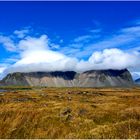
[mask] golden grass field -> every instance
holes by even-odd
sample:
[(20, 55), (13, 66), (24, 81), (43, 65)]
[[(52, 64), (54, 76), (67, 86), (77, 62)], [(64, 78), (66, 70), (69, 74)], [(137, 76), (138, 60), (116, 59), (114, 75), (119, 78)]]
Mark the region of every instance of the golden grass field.
[(94, 138), (94, 139), (99, 138), (122, 138), (140, 138), (140, 88), (137, 87), (133, 88), (124, 88), (126, 89), (118, 88), (31, 88), (12, 88), (9, 90), (0, 93), (0, 140), (5, 138), (10, 139), (16, 139), (45, 138), (66, 138), (64, 139), (73, 138), (83, 138), (87, 139)]

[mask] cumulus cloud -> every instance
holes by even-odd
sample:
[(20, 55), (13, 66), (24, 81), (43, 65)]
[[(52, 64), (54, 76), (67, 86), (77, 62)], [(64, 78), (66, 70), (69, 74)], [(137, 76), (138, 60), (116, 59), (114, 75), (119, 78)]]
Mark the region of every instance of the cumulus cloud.
[(41, 50), (39, 51), (35, 51), (24, 53), (25, 54), (21, 56), (23, 57), (18, 61), (11, 67), (10, 71), (17, 71), (18, 68), (18, 71), (23, 71), (21, 72), (27, 71), (25, 72), (32, 71), (55, 71), (59, 70), (66, 71), (64, 70), (74, 69), (75, 66), (77, 61), (76, 60), (78, 59), (70, 58), (60, 53), (49, 50)]
[(24, 39), (19, 41), (19, 44), (17, 46), (20, 50), (25, 51), (32, 51), (43, 50), (48, 49), (48, 37), (46, 35), (42, 35), (42, 36), (37, 38), (28, 36)]
[(139, 53), (134, 51), (135, 52), (126, 52), (116, 48), (111, 48), (113, 49), (106, 49), (102, 51), (98, 51), (93, 53), (91, 57), (89, 58), (89, 62), (95, 65), (98, 69), (102, 68), (100, 69), (110, 69), (108, 68), (118, 69), (129, 68), (134, 67), (140, 64), (140, 62), (138, 60), (140, 59), (140, 55)]
[(135, 67), (140, 66), (140, 61), (139, 63), (140, 55), (138, 52), (126, 52), (116, 48), (112, 48), (110, 49), (106, 49), (102, 51), (98, 51), (94, 52), (93, 53), (89, 58), (88, 61), (80, 61), (77, 65), (77, 70), (82, 70), (82, 71), (94, 69), (94, 70), (103, 69), (121, 69), (128, 68), (130, 69)]
[(48, 37), (45, 35), (43, 35), (38, 38), (31, 37), (27, 37), (19, 42), (17, 46), (17, 48), (21, 51), (19, 52), (20, 58), (16, 63), (15, 63), (5, 70), (5, 73), (18, 72), (25, 72), (42, 71), (60, 71), (75, 70), (76, 65), (78, 62), (79, 61), (75, 58), (71, 58), (61, 53), (54, 51), (53, 52), (49, 46)]

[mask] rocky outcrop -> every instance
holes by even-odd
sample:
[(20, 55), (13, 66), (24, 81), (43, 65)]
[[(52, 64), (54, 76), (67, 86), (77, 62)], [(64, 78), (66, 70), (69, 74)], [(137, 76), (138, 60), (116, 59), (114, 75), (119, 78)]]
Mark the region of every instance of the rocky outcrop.
[(77, 73), (73, 71), (68, 71), (64, 72), (60, 71), (52, 72), (39, 72), (21, 73), (17, 72), (17, 73), (8, 74), (1, 82), (1, 85), (7, 85), (26, 86), (37, 86), (56, 87), (111, 87), (109, 86), (118, 87), (126, 87), (131, 86), (133, 85), (133, 81), (131, 75), (127, 69), (122, 69), (124, 70), (92, 70), (81, 73)]

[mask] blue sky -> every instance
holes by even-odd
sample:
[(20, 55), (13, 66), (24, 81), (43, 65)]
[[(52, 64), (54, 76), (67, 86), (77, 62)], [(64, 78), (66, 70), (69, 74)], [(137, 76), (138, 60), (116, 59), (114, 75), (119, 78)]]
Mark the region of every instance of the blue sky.
[[(109, 68), (116, 69), (127, 68), (130, 70), (134, 77), (139, 77), (140, 71), (140, 66), (139, 62), (140, 54), (139, 55), (140, 47), (140, 2), (70, 2), (66, 2), (0, 2), (0, 70), (1, 74), (5, 73), (6, 74), (10, 72), (21, 71), (21, 69), (26, 72), (36, 70), (42, 71), (57, 70), (75, 70), (79, 71), (91, 69), (105, 69)], [(38, 59), (34, 58), (35, 54), (38, 55)], [(58, 63), (60, 63), (60, 67), (58, 67)], [(120, 56), (123, 56), (121, 61)]]

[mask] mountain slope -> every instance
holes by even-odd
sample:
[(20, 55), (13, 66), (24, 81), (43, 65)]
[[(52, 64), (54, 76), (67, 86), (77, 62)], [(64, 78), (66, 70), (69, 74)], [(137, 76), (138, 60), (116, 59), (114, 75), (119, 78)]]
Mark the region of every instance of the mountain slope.
[(77, 73), (73, 71), (68, 71), (64, 72), (60, 71), (52, 72), (39, 72), (21, 73), (17, 73), (9, 74), (1, 81), (1, 85), (14, 85), (21, 86), (19, 85), (26, 86), (38, 86), (57, 87), (97, 87), (116, 86), (122, 87), (127, 86), (125, 87), (133, 85), (133, 81), (131, 75), (127, 69), (122, 69), (124, 70), (92, 70), (81, 73)]

